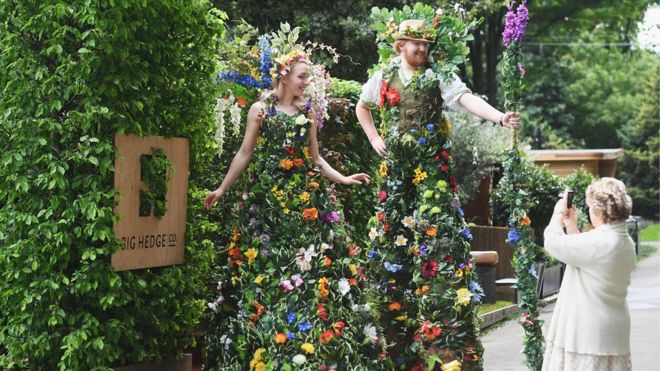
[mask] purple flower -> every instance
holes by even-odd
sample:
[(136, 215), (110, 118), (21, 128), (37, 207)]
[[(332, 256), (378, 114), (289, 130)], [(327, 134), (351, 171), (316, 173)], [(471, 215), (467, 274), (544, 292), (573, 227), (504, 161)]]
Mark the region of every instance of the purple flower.
[(519, 4), (514, 12), (513, 8), (516, 0), (512, 0), (512, 2), (507, 6), (509, 10), (505, 16), (505, 28), (502, 35), (504, 45), (507, 46), (513, 42), (520, 42), (524, 34), (529, 18), (528, 11), (526, 7), (526, 0)]
[(462, 218), (464, 217), (464, 210), (463, 212), (462, 208), (458, 208), (457, 213), (458, 216)]
[(520, 235), (518, 231), (514, 229), (510, 229), (507, 235), (507, 242), (508, 244), (513, 246), (517, 244), (520, 238)]
[(308, 102), (304, 104), (303, 108), (307, 111), (309, 111), (310, 110), (312, 106), (311, 102)]
[(295, 339), (295, 335), (291, 332), (288, 332), (287, 335), (286, 334), (288, 340), (291, 341)]
[(376, 254), (375, 250), (371, 249), (373, 250), (370, 250), (368, 254), (368, 258), (372, 260), (374, 259)]
[(341, 217), (339, 213), (335, 211), (332, 211), (334, 212), (323, 214), (320, 216), (321, 220), (327, 223), (339, 223), (341, 219)]
[(425, 145), (427, 142), (426, 138), (422, 137), (421, 136), (418, 140), (418, 145)]
[(419, 251), (421, 255), (426, 255), (428, 252), (429, 247), (427, 245), (423, 245), (421, 246)]

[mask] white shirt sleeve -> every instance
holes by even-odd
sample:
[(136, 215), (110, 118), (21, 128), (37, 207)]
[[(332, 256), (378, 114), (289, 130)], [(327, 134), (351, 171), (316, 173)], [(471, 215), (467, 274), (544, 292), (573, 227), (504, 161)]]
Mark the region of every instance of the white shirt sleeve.
[(382, 83), (383, 75), (382, 71), (376, 71), (363, 86), (359, 101), (366, 105), (370, 108), (374, 108), (378, 106), (379, 101), (380, 97), (380, 90)]
[(472, 93), (470, 89), (465, 85), (455, 73), (452, 73), (450, 79), (444, 81), (441, 79), (439, 86), (441, 93), (442, 98), (448, 108), (455, 110), (466, 110), (460, 104), (459, 100), (462, 95), (466, 93)]
[(549, 254), (563, 263), (583, 268), (594, 263), (595, 260), (599, 258), (598, 250), (600, 244), (597, 235), (593, 231), (569, 235), (565, 234), (561, 226), (555, 224), (551, 224), (544, 230), (544, 247)]

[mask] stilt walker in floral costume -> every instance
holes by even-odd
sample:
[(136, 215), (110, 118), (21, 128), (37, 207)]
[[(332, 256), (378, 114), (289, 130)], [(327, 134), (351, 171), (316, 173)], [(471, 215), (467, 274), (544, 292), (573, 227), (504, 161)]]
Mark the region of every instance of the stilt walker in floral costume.
[(206, 197), (205, 206), (209, 209), (228, 190), (250, 163), (247, 173), (249, 186), (243, 193), (242, 211), (235, 225), (233, 237), (228, 247), (228, 278), (219, 284), (220, 297), (209, 306), (216, 312), (211, 332), (206, 338), (209, 345), (209, 370), (292, 370), (309, 369), (366, 370), (375, 368), (377, 336), (361, 294), (365, 279), (366, 251), (351, 243), (342, 225), (343, 216), (326, 179), (346, 185), (368, 183), (369, 176), (362, 173), (346, 176), (337, 172), (320, 156), (316, 137), (318, 127), (325, 115), (324, 85), (328, 78), (322, 67), (310, 62), (310, 51), (296, 42), (298, 31), (283, 24), (283, 30), (260, 40), (262, 56), (273, 55), (272, 79), (274, 88), (250, 107), (244, 140), (220, 186)]
[[(443, 105), (456, 109), (464, 109), (484, 119), (509, 128), (518, 126), (519, 116), (514, 112), (502, 113), (471, 93), (455, 74), (458, 65), (464, 62), (471, 30), (476, 23), (465, 24), (459, 16), (446, 15), (426, 5), (417, 4), (402, 10), (373, 9), (372, 14), (378, 34), (380, 62), (365, 85), (355, 112), (375, 151), (381, 156), (377, 213), (370, 223), (369, 237), (373, 242), (369, 257), (373, 259), (369, 274), (381, 293), (379, 326), (388, 344), (388, 358), (392, 367), (399, 369), (432, 369), (440, 362), (443, 370), (481, 369), (482, 348), (479, 338), (476, 308), (480, 293), (469, 252), (469, 241), (472, 237), (464, 220), (458, 196), (458, 187), (452, 174), (452, 157), (449, 139), (451, 126), (443, 114)], [(371, 113), (372, 109), (379, 113), (380, 129), (376, 129)]]

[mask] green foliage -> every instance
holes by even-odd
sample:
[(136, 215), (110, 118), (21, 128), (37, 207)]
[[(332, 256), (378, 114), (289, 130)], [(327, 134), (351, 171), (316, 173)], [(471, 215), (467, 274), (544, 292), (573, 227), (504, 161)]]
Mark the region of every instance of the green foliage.
[(660, 224), (651, 224), (646, 227), (640, 231), (640, 237), (641, 241), (646, 242), (651, 242), (660, 241)]
[[(113, 185), (115, 152), (113, 142), (115, 132), (186, 137), (190, 138), (192, 171), (202, 168), (211, 121), (214, 65), (212, 51), (222, 31), (222, 15), (211, 10), (207, 1), (117, 1), (0, 2), (0, 16), (4, 21), (0, 34), (0, 80), (3, 92), (0, 96), (0, 139), (3, 149), (0, 159), (0, 305), (0, 347), (4, 348), (0, 363), (3, 368), (79, 370), (99, 369), (173, 357), (192, 341), (187, 333), (197, 325), (203, 304), (196, 296), (196, 286), (208, 255), (203, 245), (187, 235), (187, 265), (116, 273), (110, 266), (110, 255), (120, 247), (112, 231), (115, 196)], [(197, 224), (191, 207), (189, 225)]]
[(625, 154), (621, 160), (618, 169), (621, 178), (627, 186), (627, 190), (633, 199), (633, 213), (638, 215), (657, 220), (660, 212), (660, 187), (658, 187), (658, 179), (660, 179), (660, 134), (658, 130), (660, 123), (660, 108), (658, 104), (660, 97), (658, 86), (660, 82), (660, 71), (655, 67), (646, 81), (641, 92), (640, 101), (636, 107), (637, 113), (632, 122), (619, 131), (619, 136), (624, 144)]
[(473, 115), (463, 111), (453, 111), (446, 114), (452, 126), (451, 139), (454, 162), (454, 175), (463, 195), (462, 200), (470, 200), (475, 194), (482, 178), (492, 173), (493, 167), (499, 165), (506, 150), (510, 146), (511, 140), (510, 131), (483, 121)]

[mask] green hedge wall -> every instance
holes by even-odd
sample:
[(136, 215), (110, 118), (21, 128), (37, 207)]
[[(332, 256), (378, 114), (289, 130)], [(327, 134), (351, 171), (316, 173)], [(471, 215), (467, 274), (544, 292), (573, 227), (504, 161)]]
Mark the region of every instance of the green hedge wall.
[[(168, 358), (180, 353), (192, 339), (186, 334), (198, 324), (204, 302), (197, 298), (196, 285), (200, 285), (212, 255), (206, 246), (187, 235), (186, 265), (115, 273), (110, 266), (110, 256), (119, 246), (113, 235), (114, 134), (118, 132), (151, 135), (190, 137), (192, 171), (199, 171), (210, 157), (208, 132), (212, 129), (215, 63), (213, 54), (224, 27), (222, 13), (213, 10), (206, 0), (95, 0), (55, 1), (5, 0), (0, 3), (0, 143), (0, 350), (0, 365), (6, 369), (89, 370)], [(194, 207), (189, 210), (189, 232), (201, 227)], [(190, 192), (194, 196), (196, 186), (193, 182)]]

